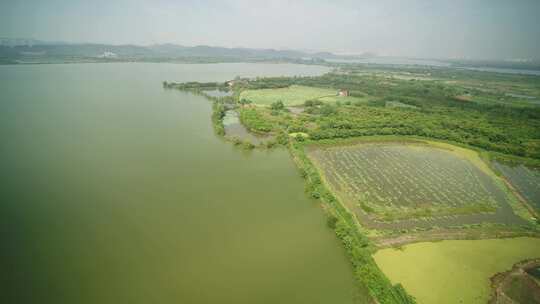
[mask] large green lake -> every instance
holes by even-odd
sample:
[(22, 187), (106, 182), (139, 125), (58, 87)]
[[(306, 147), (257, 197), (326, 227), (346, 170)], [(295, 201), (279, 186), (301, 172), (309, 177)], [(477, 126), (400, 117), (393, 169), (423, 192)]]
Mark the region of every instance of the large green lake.
[(352, 303), (355, 291), (351, 268), (339, 241), (326, 226), (324, 216), (317, 203), (308, 199), (304, 193), (304, 184), (286, 150), (244, 152), (214, 135), (210, 119), (212, 105), (202, 97), (162, 88), (161, 81), (223, 81), (237, 76), (292, 75), (315, 75), (325, 71), (323, 67), (268, 64), (216, 64), (196, 65), (125, 63), (121, 64), (87, 64), (0, 66), (0, 159), (1, 177), (0, 230), (2, 234), (2, 298), (8, 303), (251, 303)]

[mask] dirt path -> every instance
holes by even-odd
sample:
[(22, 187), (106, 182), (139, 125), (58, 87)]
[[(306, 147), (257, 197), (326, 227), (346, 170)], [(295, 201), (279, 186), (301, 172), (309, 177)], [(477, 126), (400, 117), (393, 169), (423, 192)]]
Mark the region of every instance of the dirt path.
[(504, 228), (500, 229), (471, 228), (469, 229), (440, 229), (436, 230), (412, 233), (408, 233), (403, 235), (386, 237), (376, 237), (371, 239), (378, 248), (398, 247), (409, 244), (419, 242), (423, 242), (447, 240), (470, 240), (483, 239), (504, 238), (521, 237), (525, 236), (534, 237), (540, 237), (540, 233), (537, 233), (510, 229), (506, 230)]

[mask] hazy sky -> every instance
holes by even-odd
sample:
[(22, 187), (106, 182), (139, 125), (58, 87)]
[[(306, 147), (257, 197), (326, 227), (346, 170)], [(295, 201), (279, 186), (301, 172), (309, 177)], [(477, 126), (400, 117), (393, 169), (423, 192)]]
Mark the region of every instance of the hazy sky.
[(119, 44), (139, 44), (172, 43), (187, 45), (210, 45), (214, 46), (317, 50), (345, 53), (375, 52), (381, 55), (392, 55), (426, 57), (517, 58), (540, 58), (540, 0), (402, 0), (380, 0), (376, 1), (358, 0), (302, 0), (298, 1), (278, 0), (183, 0), (179, 1), (165, 0), (93, 0), (89, 1), (73, 0), (30, 1), (24, 0), (0, 0), (0, 37), (20, 38), (76, 42), (93, 42)]

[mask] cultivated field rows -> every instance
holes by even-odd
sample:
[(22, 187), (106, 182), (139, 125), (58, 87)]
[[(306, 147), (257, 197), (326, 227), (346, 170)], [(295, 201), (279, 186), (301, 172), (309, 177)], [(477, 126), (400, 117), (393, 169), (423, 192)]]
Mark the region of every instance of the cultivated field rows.
[(456, 206), (469, 202), (488, 201), (492, 198), (482, 182), (477, 170), (469, 163), (463, 160), (455, 160), (451, 163), (445, 162), (444, 157), (435, 159), (428, 154), (415, 156), (411, 154), (404, 153), (400, 147), (378, 146), (376, 152), (370, 147), (364, 147), (361, 151), (348, 149), (329, 151), (322, 155), (321, 162), (328, 168), (333, 168), (328, 172), (339, 180), (351, 190), (359, 193), (360, 197), (377, 204), (390, 205), (401, 205), (413, 207), (426, 204), (444, 204)]
[(537, 209), (540, 210), (540, 169), (529, 167), (522, 165), (514, 165), (498, 162), (494, 163), (495, 168), (501, 172), (529, 203)]
[(497, 187), (491, 177), (486, 174), (465, 158), (461, 158), (445, 150), (413, 145), (393, 144), (367, 144), (354, 146), (319, 149), (311, 153), (329, 181), (336, 190), (355, 200), (354, 204), (366, 206), (363, 210), (376, 214), (400, 213), (422, 209), (426, 209), (436, 214), (440, 211), (456, 208), (482, 207), (484, 211), (489, 209), (494, 210), (501, 204), (501, 196), (494, 193)]

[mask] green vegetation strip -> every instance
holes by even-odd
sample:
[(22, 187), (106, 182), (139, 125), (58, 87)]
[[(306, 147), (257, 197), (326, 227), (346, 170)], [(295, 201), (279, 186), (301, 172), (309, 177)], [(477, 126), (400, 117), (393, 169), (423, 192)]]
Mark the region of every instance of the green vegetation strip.
[(437, 303), (442, 304), (449, 303), (487, 303), (490, 293), (490, 283), (489, 278), (495, 274), (510, 269), (514, 263), (526, 259), (540, 257), (540, 238), (515, 238), (514, 239), (464, 240), (419, 243), (408, 245), (400, 249), (384, 249), (377, 252), (374, 257), (377, 263), (394, 284), (400, 283), (417, 299), (418, 303)]

